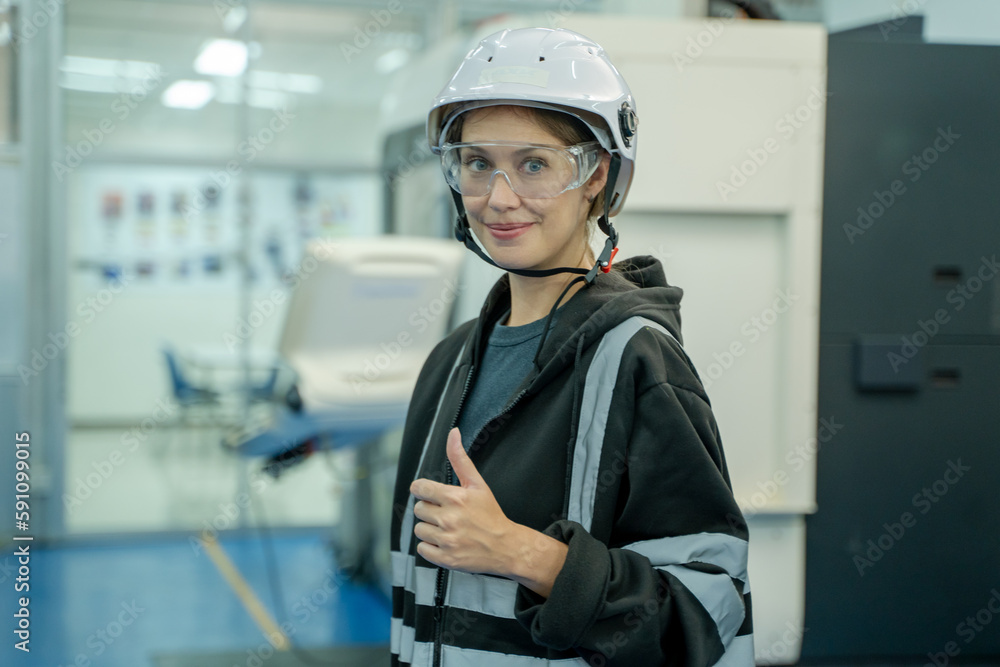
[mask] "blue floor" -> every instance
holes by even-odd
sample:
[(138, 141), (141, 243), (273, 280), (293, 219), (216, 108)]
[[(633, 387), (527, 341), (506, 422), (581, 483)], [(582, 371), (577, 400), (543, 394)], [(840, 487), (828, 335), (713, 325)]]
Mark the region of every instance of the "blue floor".
[[(3, 619), (0, 666), (28, 665), (41, 667), (84, 666), (148, 667), (152, 653), (240, 651), (262, 646), (267, 639), (207, 554), (186, 539), (123, 545), (81, 546), (44, 549), (31, 548), (30, 575), (31, 654), (14, 649), (13, 616), (16, 607), (17, 561), (10, 551), (0, 554), (0, 615)], [(310, 536), (275, 536), (273, 540), (286, 611), (283, 616), (276, 610), (269, 587), (262, 543), (256, 537), (220, 538), (220, 545), (277, 623), (288, 622), (290, 641), (305, 648), (355, 643), (388, 643), (390, 606), (380, 592), (346, 582), (334, 574), (325, 536)]]

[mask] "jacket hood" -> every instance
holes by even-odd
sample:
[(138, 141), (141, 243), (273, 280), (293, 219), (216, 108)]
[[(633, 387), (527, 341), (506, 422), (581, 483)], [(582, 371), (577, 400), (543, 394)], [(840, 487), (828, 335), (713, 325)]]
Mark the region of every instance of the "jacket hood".
[[(592, 284), (577, 291), (557, 309), (556, 321), (545, 340), (539, 358), (540, 371), (537, 376), (541, 382), (575, 362), (576, 356), (590, 345), (598, 343), (605, 332), (631, 316), (646, 317), (664, 326), (682, 344), (679, 306), (684, 290), (667, 282), (661, 262), (652, 256), (643, 255), (616, 262), (614, 270), (607, 274), (599, 273)], [(484, 303), (476, 328), (472, 348), (467, 354), (478, 363), (490, 331), (511, 305), (509, 274), (505, 273), (492, 288)]]

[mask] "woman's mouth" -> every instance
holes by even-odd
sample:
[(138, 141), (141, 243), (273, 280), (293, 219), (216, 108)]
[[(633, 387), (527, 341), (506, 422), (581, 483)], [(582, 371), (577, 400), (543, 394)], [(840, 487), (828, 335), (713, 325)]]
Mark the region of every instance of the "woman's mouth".
[(500, 223), (496, 224), (486, 225), (493, 237), (499, 240), (508, 240), (518, 237), (530, 228), (533, 223)]

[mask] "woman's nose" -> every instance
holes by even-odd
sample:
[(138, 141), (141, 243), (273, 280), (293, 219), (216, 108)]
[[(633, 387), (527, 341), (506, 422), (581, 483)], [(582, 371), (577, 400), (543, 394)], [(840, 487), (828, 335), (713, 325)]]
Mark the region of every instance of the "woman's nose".
[(491, 183), (489, 197), (489, 206), (495, 210), (504, 210), (518, 207), (520, 202), (520, 198), (513, 190), (506, 173), (502, 171), (498, 170), (493, 176)]

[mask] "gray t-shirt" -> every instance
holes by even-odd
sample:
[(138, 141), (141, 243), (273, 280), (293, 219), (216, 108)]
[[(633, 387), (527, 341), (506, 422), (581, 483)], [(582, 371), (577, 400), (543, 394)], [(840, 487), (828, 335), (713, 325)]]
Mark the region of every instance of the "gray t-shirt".
[[(509, 311), (498, 320), (491, 333), (472, 387), (461, 410), (458, 426), (460, 430), (464, 447), (469, 450), (473, 439), (486, 423), (501, 412), (515, 391), (531, 370), (538, 343), (546, 321), (545, 317), (525, 325), (512, 327), (500, 324), (508, 321)], [(550, 332), (558, 317), (558, 310), (549, 328)]]

